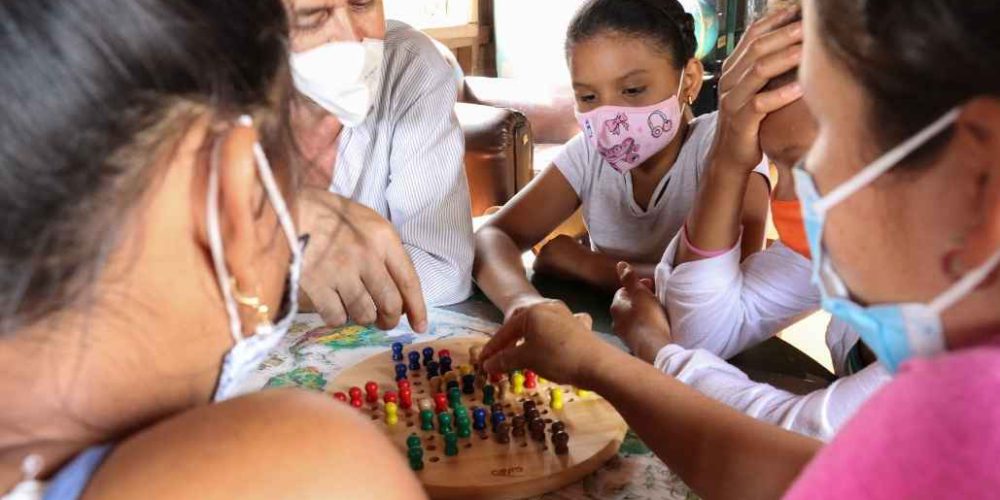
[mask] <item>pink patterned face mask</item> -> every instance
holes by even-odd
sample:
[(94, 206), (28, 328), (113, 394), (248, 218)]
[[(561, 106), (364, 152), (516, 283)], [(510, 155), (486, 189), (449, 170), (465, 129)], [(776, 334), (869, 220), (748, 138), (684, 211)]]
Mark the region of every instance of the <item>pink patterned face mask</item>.
[(663, 102), (646, 107), (603, 106), (587, 113), (576, 113), (577, 119), (586, 137), (605, 160), (618, 172), (625, 173), (641, 164), (668, 146), (676, 137), (682, 117), (682, 110), (678, 93)]

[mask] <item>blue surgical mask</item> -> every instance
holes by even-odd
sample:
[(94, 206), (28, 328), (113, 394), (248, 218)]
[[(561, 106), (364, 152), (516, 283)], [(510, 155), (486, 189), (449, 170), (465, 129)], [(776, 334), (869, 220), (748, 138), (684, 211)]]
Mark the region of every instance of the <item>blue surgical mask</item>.
[(969, 273), (948, 290), (927, 304), (913, 303), (884, 304), (866, 307), (852, 301), (850, 292), (824, 251), (822, 240), (827, 213), (834, 207), (873, 182), (919, 148), (953, 124), (959, 115), (958, 109), (951, 111), (908, 140), (891, 150), (847, 181), (821, 197), (811, 174), (801, 165), (794, 170), (796, 190), (802, 207), (805, 226), (813, 264), (813, 281), (820, 289), (823, 308), (834, 316), (852, 326), (867, 345), (890, 372), (895, 373), (901, 364), (911, 358), (932, 356), (946, 350), (944, 332), (940, 315), (974, 291), (1000, 263), (1000, 251), (978, 268)]
[[(217, 160), (218, 151), (214, 153), (210, 176), (207, 209), (207, 228), (214, 265), (229, 319), (230, 333), (234, 341), (233, 347), (224, 357), (214, 400), (221, 401), (241, 395), (241, 384), (253, 370), (259, 366), (290, 329), (298, 308), (297, 299), (303, 252), (288, 208), (276, 183), (268, 160), (260, 144), (254, 144), (254, 152), (258, 173), (270, 201), (276, 212), (282, 231), (290, 246), (292, 256), (283, 308), (285, 314), (276, 322), (264, 321), (257, 325), (252, 336), (245, 338), (229, 271), (225, 262), (223, 242), (221, 234), (219, 216), (219, 166)], [(253, 123), (251, 117), (245, 116), (240, 119), (240, 126), (251, 127)]]

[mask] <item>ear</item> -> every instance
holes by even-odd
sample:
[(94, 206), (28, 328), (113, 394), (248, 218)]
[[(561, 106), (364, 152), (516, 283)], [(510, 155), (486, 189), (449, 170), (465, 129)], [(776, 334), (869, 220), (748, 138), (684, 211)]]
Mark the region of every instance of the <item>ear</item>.
[(684, 80), (681, 91), (680, 97), (683, 104), (687, 105), (697, 99), (702, 89), (704, 78), (704, 67), (701, 61), (696, 58), (692, 58), (687, 63), (684, 68), (682, 77)]
[[(254, 150), (258, 137), (256, 129), (251, 126), (237, 124), (220, 135), (210, 154), (209, 162), (217, 162), (219, 181), (218, 205), (219, 215), (219, 227), (223, 244), (225, 263), (231, 277), (236, 280), (234, 291), (245, 296), (260, 296), (262, 292), (262, 277), (254, 260), (259, 256), (258, 222), (260, 206), (266, 196), (259, 181)], [(245, 307), (238, 307), (246, 333), (251, 332), (259, 320), (254, 311)], [(205, 209), (198, 215), (200, 236), (206, 249), (210, 247)], [(207, 193), (209, 169), (205, 169), (205, 189), (199, 193)], [(207, 207), (203, 201), (195, 206)]]
[(973, 169), (976, 176), (976, 205), (978, 213), (967, 235), (964, 247), (959, 257), (965, 269), (970, 269), (982, 264), (986, 260), (1000, 251), (1000, 99), (989, 97), (981, 97), (969, 102), (965, 105), (957, 122), (957, 133), (963, 135), (964, 149), (971, 163), (968, 167)]

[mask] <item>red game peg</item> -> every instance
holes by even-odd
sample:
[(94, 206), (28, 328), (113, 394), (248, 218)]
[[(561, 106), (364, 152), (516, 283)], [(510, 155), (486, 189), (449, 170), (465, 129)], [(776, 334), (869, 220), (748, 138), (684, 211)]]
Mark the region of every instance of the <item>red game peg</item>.
[(378, 384), (372, 381), (370, 381), (365, 385), (365, 389), (367, 393), (366, 400), (370, 403), (374, 403), (378, 402)]
[(407, 388), (400, 391), (399, 396), (400, 400), (399, 403), (400, 408), (406, 410), (412, 408), (412, 394), (411, 390)]
[(448, 405), (447, 396), (443, 393), (439, 393), (434, 394), (435, 408), (435, 412), (437, 413), (448, 412)]
[(343, 402), (347, 402), (348, 401), (347, 396), (345, 393), (341, 392), (337, 392), (333, 394), (333, 397), (338, 400)]
[(524, 373), (525, 380), (524, 383), (524, 387), (530, 389), (536, 388), (537, 384), (538, 377), (536, 373), (530, 370), (526, 370)]
[(396, 392), (390, 391), (388, 391), (384, 393), (383, 400), (384, 403), (390, 403), (390, 402), (398, 404), (398, 400)]

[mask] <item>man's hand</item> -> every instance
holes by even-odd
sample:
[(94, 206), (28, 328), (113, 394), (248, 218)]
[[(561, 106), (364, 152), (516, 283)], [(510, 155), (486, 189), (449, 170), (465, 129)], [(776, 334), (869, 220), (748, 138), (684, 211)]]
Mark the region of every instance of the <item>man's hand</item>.
[(635, 356), (651, 364), (660, 350), (672, 341), (669, 322), (662, 306), (653, 292), (651, 281), (639, 278), (632, 268), (625, 263), (621, 263), (618, 268), (623, 288), (618, 291), (611, 308), (614, 333), (619, 336), (632, 351)]
[(309, 235), (310, 241), (306, 250), (302, 281), (303, 291), (316, 310), (329, 325), (338, 326), (350, 321), (365, 325), (373, 323), (382, 329), (390, 329), (398, 325), (404, 311), (415, 331), (424, 332), (427, 328), (427, 312), (418, 277), (392, 225), (372, 210), (322, 189), (306, 188), (299, 192), (298, 207), (301, 233)]

